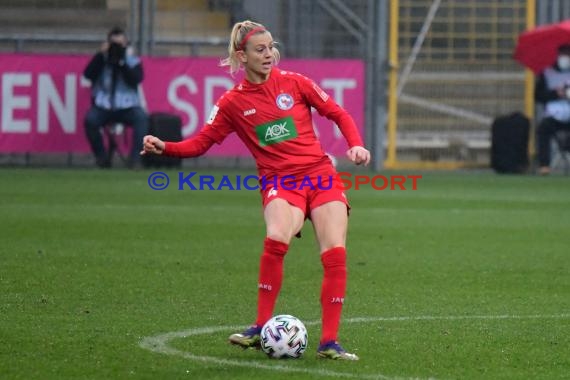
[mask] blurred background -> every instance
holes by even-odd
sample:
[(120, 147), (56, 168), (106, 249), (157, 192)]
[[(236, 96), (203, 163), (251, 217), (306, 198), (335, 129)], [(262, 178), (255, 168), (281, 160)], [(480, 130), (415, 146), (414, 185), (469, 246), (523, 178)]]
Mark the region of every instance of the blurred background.
[[(243, 19), (251, 19), (265, 24), (279, 43), (284, 59), (360, 59), (365, 66), (364, 127), (366, 143), (375, 155), (373, 169), (489, 167), (490, 135), (492, 121), (497, 116), (519, 111), (534, 119), (533, 76), (512, 58), (519, 33), (538, 25), (552, 23), (570, 18), (570, 1), (551, 0), (273, 0), (0, 0), (0, 51), (5, 54), (93, 54), (110, 28), (117, 25), (124, 27), (138, 53), (144, 56), (167, 57), (222, 57), (226, 54), (228, 38), (233, 23)], [(0, 164), (34, 164), (35, 152), (0, 152)], [(63, 153), (63, 162), (70, 164), (79, 161)], [(534, 152), (532, 134), (528, 152)]]

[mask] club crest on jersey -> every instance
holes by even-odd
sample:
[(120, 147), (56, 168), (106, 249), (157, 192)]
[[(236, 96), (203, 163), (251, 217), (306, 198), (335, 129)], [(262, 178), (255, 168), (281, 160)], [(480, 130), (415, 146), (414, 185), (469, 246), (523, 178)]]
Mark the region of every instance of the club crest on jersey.
[(281, 94), (276, 97), (276, 103), (279, 108), (283, 110), (288, 110), (292, 108), (294, 104), (294, 102), (293, 98), (290, 94), (284, 93)]

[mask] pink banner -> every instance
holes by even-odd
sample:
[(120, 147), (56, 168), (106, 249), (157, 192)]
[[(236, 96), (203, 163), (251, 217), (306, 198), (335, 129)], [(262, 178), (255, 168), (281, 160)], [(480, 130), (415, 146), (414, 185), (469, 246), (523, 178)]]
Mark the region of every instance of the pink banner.
[[(82, 72), (90, 58), (89, 56), (0, 54), (0, 153), (45, 152), (90, 152), (84, 133), (83, 118), (90, 104), (89, 82), (82, 78)], [(144, 104), (149, 112), (169, 112), (179, 114), (183, 121), (183, 137), (190, 137), (199, 131), (216, 100), (242, 77), (232, 78), (225, 69), (218, 66), (219, 58), (172, 58), (144, 57), (143, 62), (145, 77), (141, 89)], [(280, 63), (279, 68), (298, 72), (310, 77), (352, 114), (363, 136), (364, 110), (364, 66), (360, 60), (285, 60)], [(332, 122), (315, 114), (315, 127), (325, 150), (335, 155), (343, 155), (347, 145), (337, 128)], [(207, 154), (222, 156), (242, 156), (250, 154), (236, 136), (232, 134), (222, 145), (213, 147)]]

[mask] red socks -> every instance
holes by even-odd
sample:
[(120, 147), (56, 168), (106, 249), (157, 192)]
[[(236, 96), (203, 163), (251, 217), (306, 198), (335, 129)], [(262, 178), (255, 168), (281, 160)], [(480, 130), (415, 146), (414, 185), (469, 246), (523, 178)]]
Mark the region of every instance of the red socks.
[(336, 341), (340, 322), (341, 314), (345, 296), (347, 276), (346, 257), (346, 249), (343, 247), (336, 247), (322, 253), (321, 259), (324, 270), (324, 275), (321, 292), (322, 322), (322, 329), (321, 344), (331, 341)]
[[(336, 341), (338, 332), (346, 288), (347, 273), (346, 260), (346, 251), (344, 247), (335, 247), (323, 253), (321, 259), (324, 270), (324, 275), (321, 292), (322, 320), (322, 330), (321, 343)], [(258, 289), (258, 305), (256, 325), (260, 327), (272, 317), (275, 304), (281, 288), (283, 277), (283, 262), (289, 246), (281, 242), (266, 238), (264, 242), (264, 250), (261, 256)]]
[(289, 245), (266, 237), (264, 244), (264, 250), (261, 256), (258, 289), (258, 305), (256, 325), (260, 327), (264, 325), (272, 316), (275, 304), (281, 288), (283, 276), (283, 263), (284, 257), (287, 252)]

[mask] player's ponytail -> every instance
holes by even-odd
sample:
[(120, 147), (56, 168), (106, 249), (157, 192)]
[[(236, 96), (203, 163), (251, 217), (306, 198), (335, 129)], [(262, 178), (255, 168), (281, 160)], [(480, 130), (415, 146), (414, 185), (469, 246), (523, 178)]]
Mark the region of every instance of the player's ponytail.
[[(233, 27), (230, 35), (230, 39), (228, 47), (228, 57), (222, 60), (220, 64), (222, 66), (229, 66), (232, 75), (240, 70), (240, 62), (237, 56), (237, 52), (245, 50), (247, 42), (251, 36), (260, 33), (269, 33), (269, 31), (261, 24), (248, 20), (237, 22)], [(280, 58), (280, 54), (276, 47), (273, 48), (274, 59), (274, 63), (277, 64)]]

